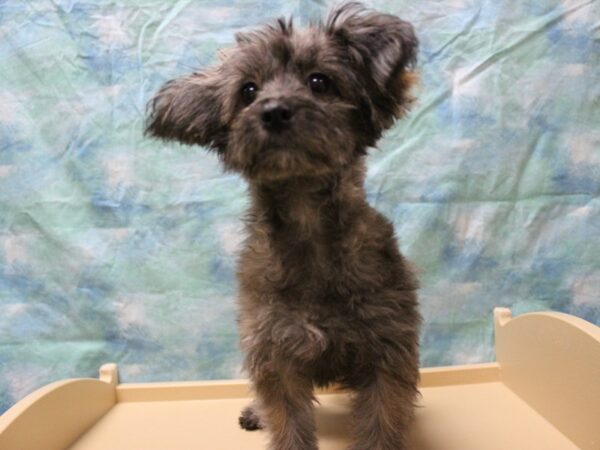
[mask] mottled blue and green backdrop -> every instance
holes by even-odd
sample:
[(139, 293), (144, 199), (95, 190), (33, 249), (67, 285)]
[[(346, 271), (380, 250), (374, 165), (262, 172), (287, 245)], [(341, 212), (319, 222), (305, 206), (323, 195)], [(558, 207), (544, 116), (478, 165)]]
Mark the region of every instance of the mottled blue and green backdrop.
[[(221, 173), (215, 157), (201, 149), (151, 141), (142, 135), (146, 101), (165, 80), (214, 62), (216, 50), (231, 43), (234, 32), (279, 15), (293, 15), (304, 24), (327, 8), (329, 1), (234, 0), (0, 0), (0, 412), (37, 387), (60, 378), (94, 376), (102, 362), (117, 361), (124, 381), (171, 380), (239, 377), (240, 359), (236, 338), (234, 260), (241, 237), (241, 216), (248, 203), (242, 179)], [(493, 360), (491, 311), (495, 305), (510, 306), (515, 313), (551, 309), (565, 311), (600, 324), (600, 5), (598, 0), (400, 0), (376, 0), (367, 4), (413, 21), (421, 38), (419, 103), (405, 120), (392, 129), (369, 159), (368, 191), (370, 202), (394, 221), (403, 251), (419, 268), (422, 282), (421, 300), (425, 320), (422, 353), (423, 365), (457, 364)]]

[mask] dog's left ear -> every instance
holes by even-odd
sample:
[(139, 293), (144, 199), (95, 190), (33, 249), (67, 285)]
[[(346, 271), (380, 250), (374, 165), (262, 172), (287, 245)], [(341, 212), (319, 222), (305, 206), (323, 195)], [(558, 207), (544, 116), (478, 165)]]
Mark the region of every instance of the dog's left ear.
[[(415, 78), (410, 70), (416, 63), (418, 47), (418, 40), (411, 24), (393, 15), (381, 13), (367, 9), (358, 3), (351, 2), (344, 4), (333, 10), (326, 22), (326, 30), (338, 43), (346, 48), (351, 62), (359, 72), (363, 74), (372, 88), (370, 94), (375, 102), (381, 104), (380, 118), (385, 122), (383, 128), (387, 128), (391, 123), (408, 105), (410, 98), (408, 91)], [(394, 102), (386, 106), (385, 97)]]
[(149, 111), (146, 132), (156, 137), (175, 140), (188, 144), (196, 144), (205, 146), (222, 154), (226, 144), (227, 130), (221, 119), (222, 104), (219, 93), (218, 77), (210, 71), (205, 72), (199, 72), (170, 81), (165, 84), (149, 103)]

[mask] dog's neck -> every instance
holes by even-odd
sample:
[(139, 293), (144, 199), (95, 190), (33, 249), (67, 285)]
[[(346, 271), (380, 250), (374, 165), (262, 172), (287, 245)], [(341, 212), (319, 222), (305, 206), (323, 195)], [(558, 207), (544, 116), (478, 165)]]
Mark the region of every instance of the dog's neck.
[(251, 220), (271, 234), (283, 234), (297, 241), (303, 241), (331, 235), (337, 235), (346, 228), (358, 209), (366, 205), (363, 183), (364, 179), (364, 164), (356, 164), (325, 176), (305, 176), (276, 181), (257, 183), (251, 185), (252, 200)]

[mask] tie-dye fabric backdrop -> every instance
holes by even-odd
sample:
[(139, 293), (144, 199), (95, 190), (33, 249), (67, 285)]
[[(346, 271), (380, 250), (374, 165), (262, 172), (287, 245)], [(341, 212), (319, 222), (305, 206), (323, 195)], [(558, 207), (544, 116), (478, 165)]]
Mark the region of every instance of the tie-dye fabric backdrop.
[[(241, 377), (235, 320), (234, 257), (241, 238), (241, 216), (248, 203), (242, 179), (221, 173), (215, 157), (201, 149), (151, 141), (143, 136), (145, 103), (163, 81), (214, 62), (216, 50), (231, 43), (234, 32), (280, 15), (293, 15), (304, 24), (328, 8), (328, 1), (228, 0), (0, 0), (0, 411), (41, 385), (60, 378), (95, 376), (101, 363), (116, 361), (125, 382)], [(600, 10), (599, 0), (401, 0), (369, 1), (369, 5), (413, 21), (421, 40), (419, 102), (409, 116), (390, 131), (370, 157), (367, 185), (370, 202), (394, 221), (403, 251), (420, 270), (422, 310), (426, 320), (422, 338), (422, 364), (429, 366), (493, 360), (492, 309), (497, 305), (512, 307), (515, 313), (552, 309), (572, 313), (598, 324), (600, 320)]]

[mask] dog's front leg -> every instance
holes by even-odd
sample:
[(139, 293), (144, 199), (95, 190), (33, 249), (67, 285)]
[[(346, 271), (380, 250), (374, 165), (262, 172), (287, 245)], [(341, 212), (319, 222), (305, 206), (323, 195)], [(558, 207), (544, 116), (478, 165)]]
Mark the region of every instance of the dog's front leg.
[(354, 415), (353, 429), (355, 438), (350, 450), (410, 450), (409, 437), (409, 427), (414, 415), (414, 406), (418, 393), (416, 386), (416, 378), (414, 374), (391, 374), (380, 371), (374, 373), (370, 381), (356, 390), (353, 407)]
[(310, 380), (296, 374), (289, 370), (273, 372), (264, 372), (253, 374), (253, 382), (257, 397), (258, 412), (270, 436), (270, 450), (317, 450), (316, 430), (313, 411), (313, 399), (312, 384)]

